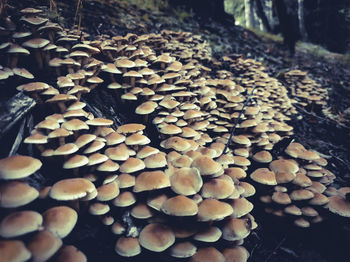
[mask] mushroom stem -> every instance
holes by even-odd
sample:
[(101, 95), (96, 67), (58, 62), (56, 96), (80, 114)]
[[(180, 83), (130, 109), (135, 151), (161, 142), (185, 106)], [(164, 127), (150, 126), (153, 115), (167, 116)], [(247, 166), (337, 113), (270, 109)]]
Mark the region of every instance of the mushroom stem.
[(39, 50), (35, 50), (35, 57), (39, 68), (41, 71), (43, 67), (43, 63), (40, 51)]
[(58, 105), (61, 112), (62, 113), (64, 113), (66, 110), (66, 104), (65, 106), (64, 102), (59, 102)]
[(78, 213), (79, 213), (80, 207), (79, 200), (77, 199), (75, 200), (69, 201), (69, 205)]
[(65, 138), (63, 137), (59, 137), (59, 145), (61, 146), (65, 144)]
[(10, 55), (9, 67), (11, 68), (15, 68), (17, 66), (18, 60), (18, 54), (14, 54), (12, 58), (12, 60)]

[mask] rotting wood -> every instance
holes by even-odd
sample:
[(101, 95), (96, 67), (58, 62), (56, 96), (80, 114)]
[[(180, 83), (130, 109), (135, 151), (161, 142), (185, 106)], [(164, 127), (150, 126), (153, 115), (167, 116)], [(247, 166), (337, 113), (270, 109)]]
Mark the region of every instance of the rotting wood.
[(6, 102), (0, 103), (0, 138), (2, 138), (4, 134), (8, 132), (13, 126), (15, 124), (20, 120), (25, 117), (25, 116), (37, 103), (31, 98), (27, 96), (22, 93), (18, 93)]

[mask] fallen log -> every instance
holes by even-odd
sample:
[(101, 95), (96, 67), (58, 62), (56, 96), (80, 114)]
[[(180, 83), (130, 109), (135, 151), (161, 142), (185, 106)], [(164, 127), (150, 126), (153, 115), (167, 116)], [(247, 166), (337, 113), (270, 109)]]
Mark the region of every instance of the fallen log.
[(18, 93), (10, 99), (8, 101), (0, 102), (0, 139), (20, 120), (25, 117), (25, 116), (36, 104), (35, 100), (27, 96), (22, 93)]

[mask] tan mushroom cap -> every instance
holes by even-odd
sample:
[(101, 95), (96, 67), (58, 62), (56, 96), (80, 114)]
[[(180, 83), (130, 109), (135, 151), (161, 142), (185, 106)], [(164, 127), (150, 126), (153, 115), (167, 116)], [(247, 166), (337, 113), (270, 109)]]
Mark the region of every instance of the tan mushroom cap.
[(198, 241), (205, 242), (209, 243), (218, 241), (221, 237), (222, 236), (222, 232), (218, 227), (214, 226), (210, 226), (210, 227), (204, 229), (195, 234), (193, 238)]
[(145, 248), (154, 252), (161, 252), (165, 250), (175, 243), (175, 235), (173, 231), (167, 226), (162, 224), (154, 223), (153, 224), (149, 224), (143, 228), (140, 234), (139, 239), (140, 245)]
[(107, 160), (103, 163), (98, 166), (96, 170), (102, 172), (114, 172), (118, 170), (119, 168), (119, 164), (114, 162), (110, 159)]
[(332, 196), (330, 197), (329, 198), (329, 202), (327, 206), (327, 207), (331, 212), (339, 215), (345, 217), (350, 217), (350, 202), (348, 201), (344, 198), (340, 196)]
[(147, 205), (152, 208), (158, 211), (160, 211), (161, 207), (163, 204), (168, 198), (169, 197), (165, 194), (159, 194), (151, 196), (147, 199)]
[(66, 169), (68, 169), (79, 168), (79, 167), (87, 165), (89, 162), (89, 161), (88, 157), (81, 155), (74, 155), (74, 156), (70, 158), (63, 164), (63, 168)]
[(4, 238), (10, 238), (20, 236), (40, 229), (42, 225), (43, 219), (39, 212), (32, 211), (17, 211), (19, 212), (14, 212), (10, 214), (3, 219), (0, 224), (0, 236)]
[(229, 178), (230, 180), (223, 179), (217, 178), (219, 179), (212, 179), (209, 181), (204, 183), (202, 188), (201, 195), (204, 199), (205, 198), (226, 199), (227, 198), (232, 194), (235, 188), (233, 183), (231, 179)]
[(18, 155), (14, 155), (3, 159), (0, 159), (0, 179), (8, 180), (24, 178), (34, 173), (41, 168), (42, 164), (40, 160), (27, 156)]
[(109, 212), (110, 210), (110, 208), (108, 204), (101, 203), (99, 202), (95, 202), (89, 206), (89, 212), (91, 215), (95, 215), (100, 216), (105, 214)]
[(133, 187), (135, 184), (135, 176), (126, 173), (122, 173), (124, 174), (120, 174), (116, 179), (117, 184), (118, 182), (119, 188), (126, 188)]
[(113, 199), (118, 196), (120, 192), (118, 183), (115, 181), (112, 182), (107, 184), (101, 185), (101, 186), (97, 188), (98, 193), (97, 196), (97, 200), (102, 201), (109, 201)]
[(131, 211), (131, 215), (135, 218), (140, 219), (147, 219), (153, 216), (153, 212), (152, 211), (147, 205), (143, 203), (139, 203), (133, 207)]
[(223, 250), (223, 254), (225, 258), (225, 262), (247, 262), (248, 259), (250, 255), (249, 254), (245, 247), (241, 246), (237, 246), (233, 247), (227, 248)]
[(9, 240), (7, 241), (0, 241), (0, 261), (9, 262), (23, 262), (28, 260), (32, 257), (31, 253), (26, 247), (22, 241), (14, 240)]
[(196, 158), (195, 158), (191, 165), (191, 167), (197, 168), (202, 176), (213, 175), (214, 175), (222, 171), (222, 173), (224, 172), (222, 166), (214, 161), (213, 159), (208, 156), (203, 155)]
[(125, 139), (125, 144), (128, 145), (145, 145), (150, 143), (151, 142), (150, 140), (147, 136), (137, 133), (136, 133), (129, 136)]
[(272, 157), (271, 153), (265, 150), (263, 150), (258, 152), (253, 155), (253, 160), (254, 160), (259, 163), (270, 163), (272, 161)]
[(55, 183), (52, 187), (50, 191), (50, 197), (57, 200), (61, 200), (66, 201), (78, 199), (88, 196), (91, 193), (96, 190), (96, 189), (93, 183), (86, 179), (80, 178), (73, 178), (71, 179), (64, 179)]
[(27, 183), (19, 181), (9, 181), (11, 182), (7, 182), (0, 185), (0, 207), (3, 208), (14, 208), (25, 205), (31, 202), (36, 199), (39, 195), (39, 192), (34, 188), (27, 184)]
[(186, 140), (180, 137), (176, 136), (172, 136), (172, 137), (162, 141), (160, 145), (164, 148), (167, 149), (173, 149), (180, 152), (187, 150), (191, 147), (191, 144)]
[(74, 143), (80, 148), (95, 140), (96, 139), (96, 135), (90, 134), (83, 134), (78, 137)]
[(62, 240), (58, 237), (49, 231), (47, 230), (42, 230), (37, 233), (27, 246), (28, 250), (32, 253), (32, 261), (35, 262), (43, 262), (49, 260), (58, 250), (62, 245)]
[(73, 131), (84, 130), (88, 130), (89, 128), (87, 124), (81, 120), (77, 119), (73, 119), (62, 123), (61, 127), (67, 129), (65, 130)]
[(126, 124), (119, 127), (118, 126), (117, 132), (123, 134), (135, 133), (143, 130), (147, 127), (146, 126), (142, 124), (137, 124), (134, 123), (130, 124)]
[(191, 199), (187, 197), (182, 195), (178, 195), (178, 196), (173, 197), (166, 200), (163, 204), (161, 208), (161, 211), (166, 214), (173, 216), (192, 216), (197, 214), (198, 212), (198, 207), (196, 203)]
[(187, 196), (189, 195), (193, 195), (199, 192), (203, 184), (203, 182), (199, 172), (197, 168), (191, 168), (183, 167), (185, 168), (181, 168), (174, 173), (170, 178), (171, 188), (174, 192), (178, 194), (182, 194)]
[(136, 201), (136, 197), (135, 196), (132, 192), (126, 191), (125, 191), (121, 193), (113, 200), (113, 204), (118, 207), (125, 207), (133, 205)]
[(234, 241), (243, 239), (247, 237), (250, 233), (250, 229), (248, 221), (245, 219), (233, 218), (229, 218), (225, 223), (223, 228), (222, 231), (223, 233), (222, 238), (229, 241)]
[(144, 172), (137, 176), (133, 190), (135, 192), (149, 191), (168, 187), (170, 186), (170, 181), (168, 177), (164, 172), (160, 171), (154, 171), (150, 172)]
[(85, 123), (91, 126), (108, 126), (113, 125), (113, 120), (111, 120), (104, 118), (95, 118), (93, 119), (87, 120)]
[(193, 262), (225, 262), (225, 258), (222, 253), (217, 250), (216, 248), (212, 247), (202, 247), (204, 248), (199, 248), (194, 256), (192, 256), (190, 261)]
[(126, 138), (125, 136), (120, 134), (116, 132), (113, 132), (109, 134), (105, 137), (107, 145), (110, 145), (108, 146), (119, 144), (124, 142)]
[(164, 153), (158, 152), (160, 153), (153, 154), (149, 156), (144, 159), (144, 162), (146, 166), (146, 168), (152, 169), (157, 168), (161, 168), (166, 166), (167, 165), (167, 161)]
[(233, 212), (233, 208), (229, 204), (219, 201), (215, 199), (205, 199), (199, 204), (198, 211), (198, 220), (201, 221), (210, 221), (221, 220), (228, 216), (230, 216)]
[(314, 197), (314, 193), (308, 190), (304, 189), (299, 189), (297, 190), (293, 190), (289, 195), (291, 199), (296, 201), (307, 200), (312, 199)]
[(276, 176), (274, 173), (267, 168), (260, 168), (251, 173), (250, 175), (251, 179), (261, 184), (268, 185), (277, 185)]
[(68, 143), (59, 147), (54, 151), (54, 155), (69, 155), (74, 153), (78, 151), (80, 149), (73, 143)]
[(224, 174), (229, 176), (233, 179), (238, 180), (245, 178), (247, 175), (245, 171), (241, 168), (237, 167), (229, 167), (231, 168), (227, 168), (224, 170)]
[(140, 149), (137, 153), (136, 157), (142, 159), (143, 159), (149, 156), (154, 154), (159, 153), (159, 149), (149, 146), (147, 146), (143, 147), (141, 150)]
[(302, 212), (300, 208), (299, 208), (295, 205), (291, 205), (289, 206), (288, 206), (284, 208), (284, 212), (287, 214), (289, 214), (293, 215), (298, 216), (302, 215)]
[(137, 238), (131, 237), (127, 237), (121, 236), (116, 243), (115, 248), (116, 253), (121, 256), (126, 257), (131, 257), (136, 256), (141, 253), (141, 247)]
[(272, 200), (276, 203), (283, 205), (286, 205), (291, 204), (292, 201), (291, 200), (288, 194), (283, 192), (274, 192), (272, 196)]
[(184, 242), (180, 242), (176, 243), (170, 248), (169, 252), (172, 257), (179, 258), (187, 258), (191, 257), (196, 253), (197, 249), (195, 245), (193, 245), (190, 241), (186, 241)]
[(124, 161), (128, 159), (129, 157), (129, 153), (128, 149), (125, 144), (121, 144), (116, 147), (111, 147), (105, 150), (105, 155), (107, 155), (111, 160), (120, 161)]
[(56, 235), (60, 238), (64, 238), (64, 237), (68, 236), (73, 229), (77, 221), (78, 217), (78, 216), (77, 212), (73, 209), (67, 206), (57, 206), (46, 210), (43, 214), (44, 221), (43, 224), (44, 228), (50, 231)]
[(87, 258), (86, 258), (85, 254), (80, 251), (75, 247), (71, 245), (69, 245), (62, 248), (61, 248), (55, 260), (55, 262), (87, 262)]
[(239, 218), (247, 214), (253, 210), (253, 204), (246, 199), (244, 198), (239, 198), (237, 199), (232, 199), (230, 203), (233, 209), (233, 214), (230, 216), (237, 218)]
[(120, 167), (120, 172), (125, 173), (133, 173), (144, 169), (145, 167), (145, 163), (141, 160), (137, 158), (129, 157)]

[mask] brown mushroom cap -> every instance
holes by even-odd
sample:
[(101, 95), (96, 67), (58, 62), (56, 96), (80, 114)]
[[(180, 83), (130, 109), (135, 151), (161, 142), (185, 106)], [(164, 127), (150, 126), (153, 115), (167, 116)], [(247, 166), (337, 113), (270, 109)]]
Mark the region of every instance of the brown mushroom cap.
[(222, 230), (223, 234), (222, 238), (229, 241), (233, 241), (240, 240), (245, 238), (249, 235), (250, 231), (250, 228), (246, 219), (233, 218), (229, 218), (225, 223), (223, 228)]
[(205, 198), (226, 199), (227, 198), (232, 194), (235, 188), (231, 179), (230, 180), (222, 179), (218, 179), (220, 178), (216, 179), (212, 179), (209, 181), (203, 184), (201, 195), (204, 199)]
[(41, 215), (34, 211), (19, 211), (10, 214), (3, 219), (0, 224), (0, 236), (6, 238), (15, 237), (23, 235), (37, 230), (42, 226), (43, 219)]
[(190, 261), (193, 262), (225, 262), (225, 258), (222, 253), (217, 250), (216, 248), (212, 247), (207, 247), (203, 248), (199, 248), (194, 256), (192, 256)]
[(145, 248), (154, 252), (161, 252), (165, 250), (169, 247), (174, 244), (175, 240), (175, 236), (173, 231), (167, 226), (162, 224), (154, 223), (153, 224), (149, 224), (143, 228), (140, 234), (139, 239), (140, 245)]
[(197, 168), (202, 176), (211, 175), (215, 175), (221, 172), (221, 174), (224, 172), (222, 166), (214, 161), (213, 159), (207, 156), (203, 155), (198, 157), (192, 162), (191, 167), (193, 167)]
[(173, 257), (180, 258), (187, 258), (193, 256), (196, 252), (197, 248), (189, 241), (184, 241), (186, 242), (182, 242), (176, 243), (171, 247), (169, 251), (171, 256)]
[(5, 208), (13, 208), (25, 205), (31, 202), (36, 199), (39, 195), (39, 192), (34, 188), (27, 184), (27, 183), (19, 181), (12, 181), (10, 182), (4, 183), (0, 185), (0, 207)]
[(38, 170), (39, 170), (42, 165), (41, 161), (37, 159), (27, 156), (18, 155), (14, 155), (3, 159), (0, 159), (0, 179), (4, 179), (7, 180), (24, 178), (32, 174)]
[(23, 262), (29, 260), (31, 257), (31, 253), (26, 247), (22, 241), (14, 240), (9, 240), (7, 241), (0, 241), (0, 261), (9, 262), (15, 261), (18, 262)]
[(125, 173), (131, 173), (139, 171), (144, 169), (145, 167), (145, 163), (141, 160), (137, 158), (129, 157), (120, 167), (120, 172)]
[(276, 177), (274, 173), (275, 172), (273, 172), (266, 168), (260, 168), (251, 173), (250, 175), (251, 179), (261, 184), (270, 185), (277, 185)]
[(194, 168), (188, 168), (184, 167), (186, 168), (181, 168), (174, 173), (170, 178), (171, 186), (171, 188), (175, 193), (180, 194), (187, 195), (185, 196), (192, 195), (198, 193), (201, 188), (203, 184), (203, 182), (199, 172), (198, 169)]
[(57, 251), (62, 245), (62, 240), (58, 237), (49, 231), (47, 230), (42, 230), (37, 233), (27, 246), (28, 250), (32, 253), (32, 261), (35, 262), (40, 262), (49, 260)]
[(43, 224), (44, 228), (50, 231), (59, 237), (62, 238), (66, 237), (73, 229), (77, 221), (78, 217), (78, 216), (77, 212), (73, 209), (69, 207), (65, 206), (57, 206), (46, 210), (43, 214), (44, 221)]
[(249, 252), (242, 246), (236, 246), (234, 247), (226, 248), (223, 252), (224, 257), (226, 262), (247, 262), (247, 261), (249, 257)]
[(135, 192), (149, 191), (157, 189), (165, 188), (170, 186), (170, 181), (168, 177), (164, 172), (160, 171), (153, 171), (151, 172), (144, 172), (137, 176), (133, 190)]
[(198, 241), (205, 242), (209, 242), (209, 243), (218, 241), (222, 235), (222, 232), (218, 227), (212, 226), (209, 227), (201, 230), (199, 232), (195, 234), (193, 238)]
[(137, 238), (129, 237), (127, 237), (121, 236), (116, 243), (115, 248), (116, 253), (124, 257), (132, 257), (137, 255), (141, 253), (141, 248), (139, 242)]
[(162, 212), (169, 215), (174, 216), (191, 216), (196, 215), (198, 211), (198, 207), (196, 203), (191, 199), (187, 197), (182, 195), (178, 195), (178, 196), (173, 197), (166, 200), (163, 204), (161, 208)]
[(146, 126), (141, 124), (126, 124), (119, 127), (118, 126), (117, 132), (123, 134), (135, 133), (143, 130), (147, 127)]
[(333, 213), (337, 214), (344, 217), (350, 217), (350, 202), (348, 201), (344, 198), (340, 196), (332, 196), (330, 197), (329, 198), (329, 202), (327, 206), (329, 210)]
[(86, 179), (80, 178), (73, 178), (71, 179), (64, 179), (55, 183), (52, 187), (49, 194), (51, 198), (58, 200), (64, 200), (66, 201), (78, 199), (85, 197), (91, 193), (96, 190), (96, 189), (93, 183)]
[(219, 201), (215, 199), (205, 199), (199, 204), (198, 211), (198, 220), (201, 221), (210, 221), (221, 220), (228, 216), (230, 216), (233, 212), (233, 208), (229, 204), (222, 202)]
[(63, 246), (65, 247), (61, 248), (55, 260), (57, 262), (87, 262), (87, 259), (85, 255), (75, 247), (71, 245), (67, 246)]

